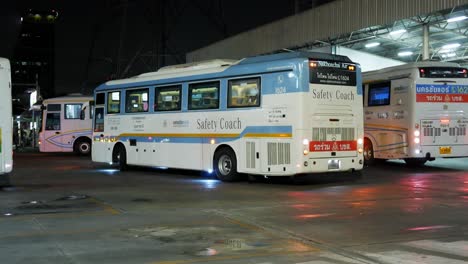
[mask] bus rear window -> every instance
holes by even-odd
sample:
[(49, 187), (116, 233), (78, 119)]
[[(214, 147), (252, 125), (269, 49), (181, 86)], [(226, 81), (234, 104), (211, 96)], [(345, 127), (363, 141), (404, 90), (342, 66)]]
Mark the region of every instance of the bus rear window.
[(322, 84), (331, 85), (335, 85), (356, 86), (356, 65), (351, 63), (339, 62), (333, 61), (329, 61), (309, 60), (310, 83)]
[(378, 106), (389, 105), (390, 103), (390, 85), (389, 81), (384, 83), (379, 83), (371, 84), (369, 85), (368, 94), (368, 106)]
[(423, 78), (468, 78), (468, 70), (464, 68), (446, 67), (426, 67), (422, 68), (419, 68), (420, 77)]

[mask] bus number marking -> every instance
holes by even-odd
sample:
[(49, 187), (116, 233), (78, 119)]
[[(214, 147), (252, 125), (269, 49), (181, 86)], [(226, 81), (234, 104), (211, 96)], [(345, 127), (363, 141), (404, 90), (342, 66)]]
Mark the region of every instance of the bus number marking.
[(283, 87), (276, 87), (275, 89), (275, 93), (278, 94), (282, 94), (286, 93), (286, 87), (282, 86)]

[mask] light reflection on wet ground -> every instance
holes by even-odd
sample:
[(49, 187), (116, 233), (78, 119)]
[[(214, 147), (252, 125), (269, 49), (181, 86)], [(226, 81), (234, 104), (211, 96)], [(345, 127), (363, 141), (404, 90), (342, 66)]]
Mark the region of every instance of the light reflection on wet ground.
[[(128, 172), (121, 172), (111, 167), (93, 164), (82, 158), (65, 157), (47, 167), (39, 156), (31, 157), (18, 158), (12, 178), (14, 192), (0, 191), (0, 210), (10, 216), (1, 218), (0, 234), (15, 241), (16, 250), (26, 250), (39, 263), (58, 263), (71, 262), (59, 255), (64, 250), (82, 263), (124, 263), (130, 259), (135, 263), (193, 263), (209, 261), (213, 263), (244, 263), (248, 260), (261, 263), (290, 263), (326, 260), (330, 263), (351, 263), (387, 259), (389, 252), (400, 252), (403, 247), (418, 245), (418, 256), (436, 254), (434, 245), (456, 245), (457, 251), (445, 250), (444, 258), (458, 261), (465, 256), (459, 251), (467, 248), (468, 232), (468, 160), (440, 162), (421, 168), (413, 169), (400, 162), (387, 162), (377, 167), (367, 168), (362, 178), (353, 180), (348, 177), (305, 177), (298, 185), (288, 179), (264, 179), (251, 183), (223, 183), (209, 176), (191, 172), (137, 168)], [(4, 239), (0, 244), (10, 258), (10, 263), (25, 262)], [(55, 257), (49, 260), (31, 248), (40, 247), (43, 243)], [(52, 250), (56, 245), (49, 242), (59, 240), (62, 249)], [(31, 171), (40, 171), (40, 176), (31, 177)], [(108, 252), (112, 252), (117, 257), (110, 259)], [(45, 209), (44, 204), (57, 207)], [(60, 209), (51, 214), (50, 209)], [(87, 214), (94, 211), (100, 214)], [(56, 197), (68, 197), (61, 200)]]

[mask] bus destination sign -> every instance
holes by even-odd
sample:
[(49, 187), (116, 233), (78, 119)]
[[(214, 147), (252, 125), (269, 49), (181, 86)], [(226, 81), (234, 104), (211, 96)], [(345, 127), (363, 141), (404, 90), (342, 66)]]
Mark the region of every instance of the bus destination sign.
[(341, 62), (327, 61), (309, 61), (310, 77), (310, 83), (322, 84), (333, 85), (337, 85), (356, 86), (356, 67), (354, 64)]

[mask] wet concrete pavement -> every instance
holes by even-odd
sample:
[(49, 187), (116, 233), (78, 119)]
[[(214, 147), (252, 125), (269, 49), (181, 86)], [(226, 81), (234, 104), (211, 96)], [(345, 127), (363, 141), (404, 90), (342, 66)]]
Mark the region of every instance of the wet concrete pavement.
[(196, 172), (135, 168), (127, 172), (120, 172), (105, 165), (92, 163), (88, 157), (77, 157), (71, 154), (15, 153), (15, 170), (10, 176), (11, 186), (0, 191), (0, 245), (1, 263), (289, 263), (468, 263), (468, 159), (455, 159), (435, 161), (421, 168), (410, 168), (399, 162), (389, 162), (366, 169), (360, 179), (345, 177), (307, 177), (294, 184), (287, 179), (270, 179), (253, 182), (223, 183)]

